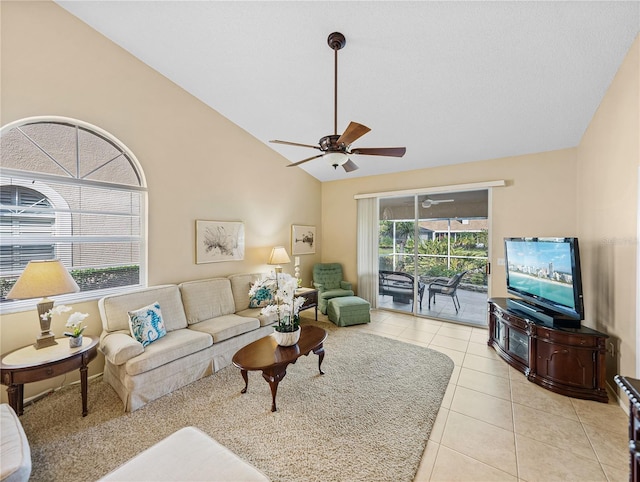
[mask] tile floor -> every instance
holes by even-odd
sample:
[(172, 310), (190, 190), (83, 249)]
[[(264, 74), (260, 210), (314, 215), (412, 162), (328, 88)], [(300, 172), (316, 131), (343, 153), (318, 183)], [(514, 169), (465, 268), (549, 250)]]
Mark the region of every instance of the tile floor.
[(371, 324), (348, 327), (428, 347), (447, 354), (456, 364), (415, 480), (419, 481), (555, 481), (628, 481), (628, 416), (611, 395), (609, 404), (570, 398), (556, 394), (531, 383), (519, 372), (511, 368), (487, 346), (487, 329), (443, 322), (380, 310), (374, 310)]

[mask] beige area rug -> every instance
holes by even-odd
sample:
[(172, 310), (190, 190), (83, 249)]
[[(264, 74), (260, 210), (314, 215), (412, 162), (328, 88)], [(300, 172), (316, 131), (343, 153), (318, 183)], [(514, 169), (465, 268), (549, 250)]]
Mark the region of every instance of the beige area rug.
[(429, 349), (320, 322), (316, 322), (330, 333), (326, 341), (322, 377), (318, 371), (318, 357), (312, 353), (289, 366), (286, 377), (280, 382), (277, 397), (278, 412), (272, 413), (270, 388), (259, 372), (249, 372), (249, 393), (240, 394), (244, 384), (238, 368), (231, 366), (148, 404), (135, 412), (126, 414), (116, 393), (99, 377), (89, 383), (89, 415), (81, 418), (80, 386), (67, 387), (27, 407), (21, 419), (31, 446), (33, 465), (31, 481), (94, 481), (183, 426), (195, 426), (259, 468), (275, 481), (410, 481), (414, 477), (452, 372), (454, 364), (446, 355)]

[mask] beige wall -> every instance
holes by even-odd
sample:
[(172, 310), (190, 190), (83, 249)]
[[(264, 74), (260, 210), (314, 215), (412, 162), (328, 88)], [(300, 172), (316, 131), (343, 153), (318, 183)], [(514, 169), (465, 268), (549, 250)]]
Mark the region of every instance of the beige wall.
[(637, 292), (638, 216), (638, 175), (640, 163), (640, 38), (636, 39), (602, 101), (578, 147), (578, 232), (581, 242), (586, 310), (595, 319), (597, 328), (608, 333), (615, 348), (614, 357), (609, 356), (608, 375), (620, 374), (630, 376), (640, 376), (640, 372), (636, 372), (637, 342), (638, 333), (636, 316)]
[(566, 149), (557, 151), (428, 169), (322, 183), (323, 237), (323, 261), (343, 262), (347, 278), (355, 283), (357, 279), (356, 266), (356, 202), (353, 195), (397, 190), (416, 189), (500, 180), (506, 180), (506, 187), (492, 188), (492, 204), (491, 217), (492, 233), (491, 246), (492, 274), (490, 278), (491, 296), (506, 296), (506, 287), (504, 267), (497, 264), (497, 258), (504, 258), (503, 238), (509, 236), (576, 236), (576, 149)]
[[(1, 29), (1, 94), (0, 120), (2, 125), (26, 117), (42, 115), (59, 115), (83, 120), (110, 132), (133, 151), (144, 170), (149, 188), (149, 261), (148, 284), (168, 283), (237, 273), (269, 270), (267, 259), (273, 245), (284, 245), (290, 253), (291, 224), (316, 225), (321, 236), (320, 182), (300, 169), (285, 169), (287, 161), (272, 150), (52, 2), (4, 2), (0, 3)], [(195, 265), (195, 219), (245, 222), (245, 261)], [(33, 311), (2, 316), (0, 323), (1, 353), (32, 343), (38, 333), (37, 313)], [(99, 335), (101, 328), (96, 302), (73, 305), (74, 310), (90, 312), (88, 335)], [(303, 281), (310, 281), (313, 262), (320, 259), (321, 242), (315, 255), (301, 256)], [(25, 388), (27, 397), (37, 393), (40, 387), (28, 384)], [(92, 372), (101, 371), (101, 359), (91, 365)], [(54, 333), (61, 334), (63, 329), (53, 321)], [(293, 263), (284, 267), (286, 272), (293, 273)]]

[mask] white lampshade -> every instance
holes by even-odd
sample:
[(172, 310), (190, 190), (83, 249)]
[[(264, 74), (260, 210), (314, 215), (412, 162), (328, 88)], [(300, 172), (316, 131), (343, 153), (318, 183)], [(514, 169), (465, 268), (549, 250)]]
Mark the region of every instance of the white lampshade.
[(331, 165), (335, 168), (344, 164), (350, 160), (347, 154), (342, 152), (328, 152), (323, 155), (323, 159), (324, 159)]
[(34, 347), (40, 349), (57, 344), (54, 333), (50, 332), (51, 316), (47, 314), (53, 308), (54, 302), (46, 297), (81, 291), (79, 287), (60, 260), (55, 260), (30, 261), (12, 288), (6, 296), (7, 299), (27, 299), (43, 297), (37, 305), (38, 317), (41, 330), (41, 334), (37, 337)]
[(27, 299), (52, 296), (81, 291), (79, 287), (60, 260), (54, 259), (55, 260), (30, 261), (17, 281), (7, 295), (7, 299)]
[(277, 265), (286, 264), (291, 262), (286, 250), (283, 246), (277, 246), (272, 249), (268, 264), (273, 265)]

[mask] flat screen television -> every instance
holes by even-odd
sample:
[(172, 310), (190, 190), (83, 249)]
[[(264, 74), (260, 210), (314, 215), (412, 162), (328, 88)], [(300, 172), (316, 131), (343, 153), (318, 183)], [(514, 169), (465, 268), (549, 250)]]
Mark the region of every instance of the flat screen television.
[(557, 324), (564, 323), (568, 326), (580, 326), (580, 321), (584, 319), (584, 310), (578, 238), (505, 238), (505, 259), (507, 292), (520, 298), (508, 301), (509, 307), (528, 313), (542, 321)]

